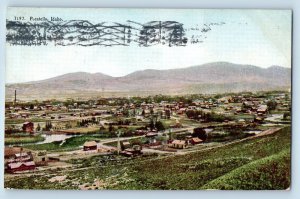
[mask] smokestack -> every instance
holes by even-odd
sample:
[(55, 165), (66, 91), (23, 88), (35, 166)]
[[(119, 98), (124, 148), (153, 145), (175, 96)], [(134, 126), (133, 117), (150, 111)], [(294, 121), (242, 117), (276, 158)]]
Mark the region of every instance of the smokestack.
[(17, 91), (15, 89), (15, 96), (14, 103), (16, 106), (17, 98)]

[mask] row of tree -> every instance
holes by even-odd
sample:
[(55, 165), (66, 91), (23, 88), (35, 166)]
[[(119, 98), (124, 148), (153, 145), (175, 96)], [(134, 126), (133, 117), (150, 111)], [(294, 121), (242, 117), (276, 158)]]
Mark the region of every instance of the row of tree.
[(88, 125), (89, 124), (97, 124), (97, 122), (95, 118), (95, 117), (90, 118), (92, 119), (84, 119), (82, 120), (77, 122), (77, 126), (80, 127), (84, 127)]
[(200, 120), (200, 119), (205, 121), (208, 122), (212, 121), (215, 122), (224, 122), (226, 120), (231, 120), (231, 118), (227, 116), (221, 115), (223, 114), (218, 114), (214, 112), (208, 112), (201, 110), (188, 110), (187, 109), (186, 114), (189, 119)]

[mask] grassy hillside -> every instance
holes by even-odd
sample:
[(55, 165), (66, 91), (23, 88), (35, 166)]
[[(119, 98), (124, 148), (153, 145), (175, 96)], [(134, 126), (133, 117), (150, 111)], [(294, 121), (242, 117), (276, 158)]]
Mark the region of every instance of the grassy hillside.
[(210, 182), (202, 187), (204, 189), (219, 189), (234, 190), (238, 189), (247, 190), (258, 190), (265, 189), (267, 190), (288, 188), (290, 184), (290, 165), (291, 161), (290, 154), (290, 150), (286, 149), (277, 154), (264, 158), (252, 162), (234, 170)]
[[(189, 190), (206, 189), (288, 189), (290, 182), (290, 149), (291, 127), (285, 127), (285, 128), (273, 134), (236, 143), (213, 149), (174, 156), (167, 156), (141, 157), (130, 159), (117, 156), (98, 156), (80, 161), (73, 161), (80, 168), (88, 167), (79, 171), (52, 170), (48, 175), (34, 176), (22, 178), (16, 178), (5, 181), (5, 187), (20, 188), (32, 188), (47, 189), (51, 188), (60, 189), (79, 189), (79, 184), (89, 189), (185, 189)], [(48, 179), (57, 175), (67, 175), (67, 180), (59, 183), (49, 183)]]
[[(156, 160), (139, 164), (134, 167), (134, 173), (132, 174), (134, 179), (132, 186), (126, 185), (118, 188), (143, 189), (201, 189), (205, 188), (216, 189), (220, 188), (224, 189), (228, 189), (228, 187), (216, 187), (212, 186), (206, 187), (201, 187), (210, 182), (240, 167), (256, 161), (264, 163), (264, 158), (269, 157), (271, 160), (269, 164), (263, 164), (259, 166), (266, 166), (261, 170), (259, 170), (254, 174), (260, 177), (264, 176), (267, 170), (277, 176), (277, 172), (283, 173), (290, 170), (290, 162), (288, 161), (290, 157), (290, 128), (288, 127), (272, 135), (247, 141), (236, 144), (213, 149), (208, 151), (197, 152), (185, 155)], [(285, 182), (289, 180), (289, 175), (285, 175), (285, 181), (281, 184), (272, 184), (266, 185), (263, 183), (270, 183), (270, 181), (254, 181), (256, 184), (255, 189), (262, 189), (266, 188), (271, 189), (286, 189), (289, 185)], [(279, 158), (284, 157), (288, 159), (282, 163), (275, 172), (273, 169), (273, 162), (278, 161), (274, 156), (279, 153), (281, 154), (285, 151), (284, 155), (279, 155)], [(236, 182), (242, 184), (234, 184), (235, 188), (242, 189), (246, 189), (247, 185), (247, 180)], [(260, 165), (256, 164), (250, 168)], [(250, 189), (254, 187), (252, 185)]]

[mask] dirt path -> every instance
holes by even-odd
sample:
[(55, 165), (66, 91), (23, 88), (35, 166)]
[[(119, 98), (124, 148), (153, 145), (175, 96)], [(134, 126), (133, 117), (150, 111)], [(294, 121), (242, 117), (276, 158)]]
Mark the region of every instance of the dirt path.
[(213, 149), (220, 148), (226, 146), (243, 142), (247, 140), (251, 140), (256, 138), (258, 137), (267, 136), (265, 135), (270, 135), (282, 129), (283, 128), (271, 128), (253, 136), (237, 140), (232, 141), (225, 144), (224, 144), (217, 146), (209, 147), (204, 149), (194, 150), (184, 152), (184, 151), (175, 154), (180, 155), (184, 155), (190, 153), (202, 151), (205, 151)]

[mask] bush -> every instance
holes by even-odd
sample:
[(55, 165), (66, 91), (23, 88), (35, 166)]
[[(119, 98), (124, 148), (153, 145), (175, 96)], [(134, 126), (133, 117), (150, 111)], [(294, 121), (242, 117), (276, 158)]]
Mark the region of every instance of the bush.
[(202, 128), (194, 128), (192, 135), (193, 137), (197, 137), (202, 140), (205, 141), (207, 139), (207, 135), (206, 131)]

